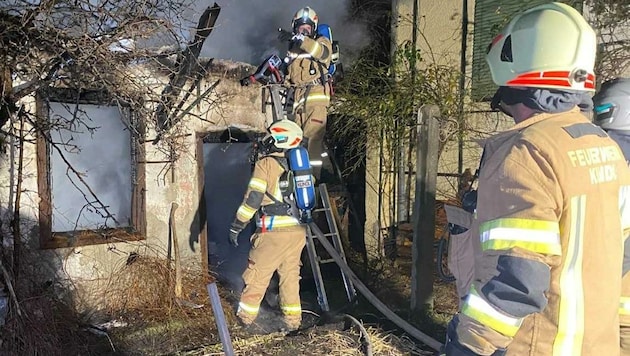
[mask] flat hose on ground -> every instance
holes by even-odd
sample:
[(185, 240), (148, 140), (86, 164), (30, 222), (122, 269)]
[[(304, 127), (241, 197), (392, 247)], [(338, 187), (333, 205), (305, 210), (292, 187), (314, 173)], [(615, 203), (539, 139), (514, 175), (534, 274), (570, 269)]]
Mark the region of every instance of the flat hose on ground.
[(414, 338), (424, 343), (435, 350), (440, 351), (443, 345), (441, 343), (420, 331), (392, 311), (375, 296), (361, 281), (354, 273), (345, 262), (325, 236), (316, 224), (311, 222), (309, 225), (313, 233), (317, 238), (336, 263), (342, 270), (352, 281), (357, 290), (359, 290), (367, 300), (390, 320)]
[(362, 335), (362, 345), (364, 349), (364, 354), (367, 356), (371, 356), (373, 355), (372, 350), (372, 345), (369, 336), (369, 334), (361, 322), (352, 316), (348, 314), (344, 314), (344, 318), (345, 318), (355, 324), (359, 329)]

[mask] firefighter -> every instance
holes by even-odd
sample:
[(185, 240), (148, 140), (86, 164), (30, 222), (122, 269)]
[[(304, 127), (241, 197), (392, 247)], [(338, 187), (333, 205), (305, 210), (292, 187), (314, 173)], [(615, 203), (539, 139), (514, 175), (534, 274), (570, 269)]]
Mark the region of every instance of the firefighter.
[[(618, 143), (622, 151), (627, 162), (630, 162), (630, 78), (618, 78), (603, 83), (598, 93), (593, 97), (594, 105), (594, 123), (604, 129), (612, 139)], [(630, 273), (628, 273), (630, 266), (624, 266), (622, 281), (622, 295), (619, 308), (620, 318), (620, 337), (621, 355), (626, 356), (630, 356)], [(624, 253), (630, 253), (630, 239), (626, 239), (624, 245)]]
[(327, 109), (330, 102), (331, 88), (327, 76), (328, 69), (332, 56), (332, 45), (329, 39), (324, 36), (315, 36), (319, 20), (315, 11), (309, 7), (304, 7), (296, 12), (292, 21), (292, 34), (281, 32), (278, 38), (283, 41), (290, 41), (287, 57), (289, 61), (286, 82), (294, 92), (294, 106), (297, 123), (302, 127), (309, 154), (313, 167), (313, 175), (319, 180), (322, 164), (322, 155), (324, 151), (324, 138), (326, 130), (327, 114)]
[(261, 141), (262, 156), (257, 160), (243, 201), (230, 228), (230, 241), (233, 245), (238, 246), (238, 235), (256, 214), (257, 230), (251, 237), (251, 248), (248, 259), (248, 266), (242, 275), (245, 286), (238, 305), (237, 316), (245, 326), (251, 326), (258, 314), (260, 305), (273, 273), (277, 270), (279, 277), (279, 289), (280, 305), (287, 330), (294, 330), (299, 328), (301, 321), (301, 307), (299, 291), (300, 269), (300, 259), (302, 250), (305, 245), (306, 229), (300, 223), (295, 212), (291, 210), (294, 206), (290, 200), (292, 191), (285, 154), (286, 150), (299, 146), (303, 136), (301, 128), (294, 122), (287, 120), (281, 120), (270, 125), (267, 136)]
[(445, 355), (616, 355), (620, 354), (618, 305), (621, 294), (622, 246), (624, 233), (630, 232), (630, 173), (618, 145), (579, 111), (579, 106), (593, 105), (588, 94), (595, 88), (594, 64), (596, 49), (595, 33), (579, 12), (568, 5), (554, 2), (534, 7), (515, 16), (491, 43), (486, 58), (494, 81), (499, 87), (492, 100), (492, 107), (512, 117), (515, 123), (512, 128), (489, 138), (485, 143), (478, 185), (478, 198), (474, 224), (478, 225), (479, 239), (475, 239), (476, 256), (474, 278), (461, 310), (448, 324)]

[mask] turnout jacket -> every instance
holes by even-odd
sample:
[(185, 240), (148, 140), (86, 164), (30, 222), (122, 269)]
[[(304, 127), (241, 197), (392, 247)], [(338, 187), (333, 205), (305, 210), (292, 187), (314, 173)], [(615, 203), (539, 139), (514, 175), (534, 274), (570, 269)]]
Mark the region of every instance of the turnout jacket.
[[(624, 263), (622, 277), (622, 294), (619, 308), (620, 320), (621, 356), (630, 356), (630, 270), (630, 239), (626, 237), (624, 248)], [(630, 163), (630, 135), (626, 132), (621, 132), (614, 130), (610, 130), (606, 132), (620, 147), (627, 162)]]
[(313, 39), (306, 36), (297, 48), (295, 43), (291, 47), (287, 56), (292, 59), (287, 69), (289, 85), (298, 88), (296, 94), (294, 108), (308, 101), (310, 106), (315, 105), (327, 106), (330, 102), (330, 90), (326, 75), (328, 70), (332, 55), (332, 45), (329, 39), (323, 36)]
[[(257, 160), (255, 165), (253, 174), (248, 184), (248, 187), (243, 202), (239, 207), (236, 214), (236, 220), (244, 227), (262, 206), (273, 204), (275, 201), (269, 196), (273, 196), (278, 201), (283, 201), (282, 195), (279, 185), (279, 181), (285, 170), (282, 166), (273, 156), (284, 159), (284, 154), (272, 154), (272, 155), (264, 156)], [(270, 216), (258, 214), (257, 222), (257, 227), (263, 231), (286, 228), (300, 225), (299, 221), (296, 217), (285, 215), (276, 215)]]
[[(289, 65), (287, 70), (289, 83), (293, 85), (301, 85), (310, 84), (320, 81), (328, 70), (332, 55), (332, 45), (329, 39), (323, 36), (313, 39), (305, 36), (297, 48), (297, 43), (293, 43), (289, 50), (288, 57), (292, 60)], [(320, 86), (324, 83), (319, 82)]]
[(598, 127), (592, 124), (575, 108), (570, 111), (557, 114), (538, 114), (489, 139), (484, 146), (484, 157), (480, 170), (476, 224), (480, 229), (474, 279), (455, 328), (456, 338), (460, 344), (480, 355), (489, 355), (499, 349), (509, 355), (619, 355), (619, 307), (624, 238), (630, 227), (630, 173), (620, 148)]

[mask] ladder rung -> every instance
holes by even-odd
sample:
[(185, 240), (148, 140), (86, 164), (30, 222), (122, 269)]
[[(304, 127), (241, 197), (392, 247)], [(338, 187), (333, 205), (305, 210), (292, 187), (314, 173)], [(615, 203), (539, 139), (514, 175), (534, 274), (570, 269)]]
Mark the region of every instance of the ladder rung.
[[(335, 233), (326, 233), (322, 235), (325, 237), (335, 237), (338, 235)], [(311, 236), (314, 238), (315, 238), (315, 236)]]

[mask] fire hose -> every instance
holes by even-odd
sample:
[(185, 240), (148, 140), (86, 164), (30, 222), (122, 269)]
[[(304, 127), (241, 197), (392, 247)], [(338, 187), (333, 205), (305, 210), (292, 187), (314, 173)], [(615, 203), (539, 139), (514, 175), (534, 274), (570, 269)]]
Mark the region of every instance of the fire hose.
[(441, 350), (443, 344), (422, 332), (396, 314), (384, 304), (367, 288), (345, 262), (315, 223), (309, 223), (312, 232), (318, 239), (324, 248), (330, 255), (336, 263), (342, 270), (352, 281), (356, 289), (378, 310), (386, 317), (400, 328), (406, 332), (411, 336), (437, 351)]

